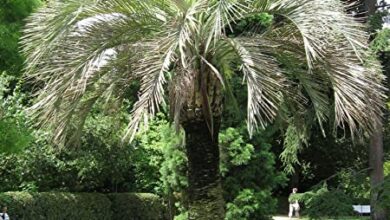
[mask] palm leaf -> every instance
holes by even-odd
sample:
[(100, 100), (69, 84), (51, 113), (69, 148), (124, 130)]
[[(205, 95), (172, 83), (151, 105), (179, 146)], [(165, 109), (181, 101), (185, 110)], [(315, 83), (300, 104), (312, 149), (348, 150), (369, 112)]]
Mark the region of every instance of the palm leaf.
[(255, 128), (258, 126), (265, 128), (267, 124), (273, 120), (277, 114), (279, 105), (282, 99), (282, 92), (284, 87), (284, 83), (282, 79), (282, 72), (275, 59), (262, 53), (258, 50), (256, 50), (256, 45), (249, 43), (239, 39), (231, 39), (230, 42), (232, 46), (236, 49), (236, 52), (242, 64), (241, 69), (248, 86), (248, 111), (247, 109), (248, 130), (251, 136)]
[[(307, 112), (313, 108), (320, 124), (328, 119), (334, 101), (335, 125), (350, 128), (352, 132), (362, 129), (371, 130), (373, 121), (379, 120), (384, 96), (379, 67), (366, 51), (368, 36), (363, 26), (344, 13), (344, 5), (337, 0), (257, 0), (171, 0), (165, 1), (145, 0), (96, 0), (80, 1), (72, 0), (64, 2), (53, 2), (30, 17), (22, 40), (23, 50), (27, 56), (26, 74), (42, 88), (37, 94), (37, 101), (30, 109), (43, 125), (55, 126), (56, 140), (65, 140), (72, 126), (82, 127), (87, 113), (95, 104), (103, 99), (108, 103), (112, 100), (122, 101), (132, 81), (139, 80), (141, 85), (139, 98), (134, 107), (124, 140), (132, 139), (143, 119), (147, 123), (148, 119), (156, 113), (164, 102), (165, 83), (172, 79), (171, 109), (174, 121), (179, 122), (183, 104), (193, 98), (191, 91), (197, 89), (193, 82), (211, 75), (223, 86), (229, 73), (242, 73), (248, 88), (248, 130), (251, 135), (258, 126), (264, 128), (278, 116), (287, 118), (291, 117), (291, 111)], [(262, 34), (248, 33), (235, 34), (236, 38), (230, 38), (226, 32), (238, 21), (258, 13), (268, 13), (276, 18), (273, 26)], [(202, 92), (204, 113), (211, 129), (213, 113), (208, 99), (207, 80), (203, 79)], [(286, 59), (299, 64), (287, 65), (283, 63)], [(183, 97), (177, 94), (183, 91)], [(241, 68), (235, 68), (238, 63)]]

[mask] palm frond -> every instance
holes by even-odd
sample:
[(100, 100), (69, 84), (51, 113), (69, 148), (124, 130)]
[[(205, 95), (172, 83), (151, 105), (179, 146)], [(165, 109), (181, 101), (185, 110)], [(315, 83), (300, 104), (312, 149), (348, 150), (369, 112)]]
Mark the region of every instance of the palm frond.
[[(105, 1), (92, 0), (82, 1), (71, 0), (64, 2), (53, 1), (49, 3), (47, 7), (42, 8), (27, 19), (28, 21), (23, 33), (24, 34), (21, 41), (23, 52), (27, 55), (26, 64), (27, 75), (34, 71), (35, 67), (43, 65), (40, 61), (51, 59), (52, 51), (55, 51), (57, 47), (63, 46), (64, 41), (68, 41), (70, 36), (75, 35), (80, 36), (81, 33), (84, 37), (84, 40), (91, 38), (91, 32), (95, 34), (97, 29), (107, 36), (111, 31), (116, 30), (116, 33), (112, 33), (111, 40), (119, 37), (123, 40), (125, 32), (129, 38), (128, 30), (133, 30), (134, 36), (139, 31), (151, 30), (151, 24), (154, 28), (159, 26), (158, 19), (154, 20), (153, 14), (146, 14), (150, 7), (141, 1), (134, 1), (114, 0), (109, 2)], [(100, 42), (104, 42), (107, 38), (102, 37)], [(135, 16), (138, 14), (142, 14), (142, 16)], [(146, 15), (150, 18), (145, 19)], [(138, 30), (134, 30), (135, 26)]]
[(122, 140), (131, 140), (133, 139), (142, 119), (144, 119), (144, 124), (147, 125), (149, 116), (154, 116), (157, 111), (159, 111), (159, 107), (164, 101), (164, 89), (163, 87), (166, 82), (165, 75), (169, 69), (170, 65), (174, 62), (176, 53), (177, 44), (174, 37), (163, 39), (159, 41), (150, 42), (150, 49), (145, 53), (143, 58), (136, 65), (134, 72), (135, 76), (141, 79), (140, 98), (134, 105), (132, 113), (132, 118), (129, 124), (126, 132)]
[(186, 62), (189, 58), (185, 56), (189, 53), (186, 52), (191, 48), (188, 47), (195, 47), (196, 33), (200, 31), (199, 27), (200, 23), (199, 24), (198, 16), (206, 9), (207, 5), (207, 0), (201, 0), (199, 1), (190, 1), (192, 2), (185, 11), (182, 12), (182, 19), (179, 24), (178, 33), (179, 36), (178, 41), (178, 46), (180, 53), (180, 57), (181, 65), (185, 68), (189, 66)]
[[(123, 140), (132, 140), (139, 127), (142, 118), (146, 126), (150, 116), (153, 116), (159, 109), (159, 105), (164, 102), (164, 91), (163, 86), (166, 82), (165, 75), (173, 63), (180, 59), (180, 65), (183, 69), (190, 68), (189, 62), (194, 61), (194, 47), (196, 34), (199, 30), (199, 26), (198, 15), (204, 11), (207, 5), (207, 1), (203, 0), (201, 1), (191, 1), (187, 2), (181, 1), (170, 1), (174, 5), (170, 8), (176, 8), (178, 14), (169, 19), (173, 24), (167, 23), (165, 30), (159, 32), (160, 40), (153, 39), (151, 42), (151, 47), (140, 62), (137, 70), (135, 70), (135, 74), (141, 78), (141, 87), (139, 100), (134, 106), (132, 114), (132, 119), (128, 126), (126, 133)], [(180, 106), (174, 108), (176, 117), (175, 118), (179, 117), (180, 112), (179, 108), (185, 101), (176, 97), (175, 106)], [(169, 17), (169, 13), (167, 13), (167, 21)], [(187, 76), (182, 79), (186, 81)]]
[[(27, 75), (41, 86), (36, 103), (31, 109), (36, 117), (40, 118), (41, 125), (56, 125), (55, 138), (63, 141), (72, 126), (82, 126), (89, 109), (103, 98), (107, 100), (122, 100), (131, 82), (136, 79), (140, 81), (141, 86), (138, 100), (135, 105), (123, 140), (131, 140), (144, 119), (146, 126), (150, 116), (154, 116), (164, 102), (165, 83), (172, 78), (174, 85), (171, 85), (171, 109), (174, 121), (179, 122), (184, 103), (194, 98), (198, 103), (202, 95), (202, 108), (206, 108), (203, 113), (212, 131), (212, 110), (209, 101), (208, 77), (217, 84), (218, 96), (222, 90), (229, 72), (242, 72), (248, 89), (248, 128), (250, 135), (258, 127), (264, 127), (282, 113), (280, 107), (283, 102), (291, 106), (288, 110), (303, 111), (313, 107), (320, 123), (328, 119), (331, 103), (335, 102), (336, 125), (342, 126), (347, 122), (351, 131), (372, 128), (372, 121), (379, 117), (384, 96), (379, 68), (366, 51), (368, 36), (363, 30), (363, 26), (344, 13), (344, 6), (337, 0), (199, 0), (171, 0), (165, 1), (145, 0), (93, 0), (81, 1), (49, 2), (49, 7), (42, 9), (29, 18), (22, 42), (23, 50), (27, 56)], [(247, 37), (229, 38), (226, 33), (234, 23), (256, 13), (269, 13), (275, 17), (274, 25), (262, 34), (239, 35)], [(283, 58), (299, 64), (285, 65)], [(177, 95), (182, 89), (183, 95)], [(235, 68), (238, 63), (242, 68)]]
[[(109, 64), (117, 60), (117, 56), (125, 51), (127, 62), (131, 62), (131, 56), (135, 54), (125, 49), (131, 47), (134, 42), (139, 39), (145, 32), (149, 32), (152, 25), (159, 26), (156, 22), (152, 23), (153, 19), (146, 27), (135, 21), (133, 17), (125, 16), (119, 13), (97, 14), (101, 12), (96, 10), (97, 15), (80, 20), (76, 18), (61, 26), (60, 16), (68, 6), (60, 4), (54, 6), (51, 16), (46, 14), (45, 27), (50, 28), (47, 32), (53, 31), (52, 38), (40, 40), (27, 34), (22, 43), (25, 47), (25, 51), (28, 55), (27, 60), (29, 64), (27, 71), (28, 77), (38, 83), (43, 84), (43, 88), (38, 93), (38, 101), (29, 109), (35, 117), (40, 118), (40, 126), (46, 126), (56, 125), (54, 139), (58, 142), (63, 142), (74, 115), (80, 114), (80, 118), (85, 118), (80, 110), (83, 101), (90, 91), (94, 91), (95, 86), (101, 84), (101, 79), (105, 79), (104, 86), (105, 90), (114, 88), (119, 76), (125, 79), (131, 77), (116, 73), (116, 70), (129, 64), (125, 62), (114, 62), (120, 66), (113, 66)], [(29, 24), (28, 28), (39, 25), (34, 21)], [(92, 105), (84, 105), (84, 109), (88, 107), (90, 109)], [(86, 9), (79, 5), (78, 10)], [(105, 75), (111, 75), (110, 79), (105, 78)], [(103, 96), (108, 92), (98, 93)], [(57, 28), (65, 30), (56, 32)], [(110, 66), (108, 70), (104, 66)], [(125, 70), (125, 74), (131, 73)]]
[[(336, 103), (335, 108), (336, 125), (344, 127), (346, 122), (353, 133), (361, 128), (371, 130), (374, 117), (380, 117), (383, 98), (383, 88), (381, 84), (381, 77), (374, 79), (379, 75), (377, 66), (371, 63), (367, 50), (368, 35), (364, 30), (364, 26), (345, 13), (345, 6), (337, 0), (307, 0), (303, 1), (285, 0), (278, 0), (264, 6), (261, 9), (267, 12), (284, 18), (267, 33), (280, 41), (290, 42), (296, 48), (303, 48), (305, 53), (307, 65), (307, 73), (306, 78), (315, 83), (311, 85), (306, 83), (306, 91), (313, 91), (310, 95), (312, 100), (317, 100), (317, 113), (327, 110), (324, 93), (327, 90), (321, 91), (315, 88), (326, 88), (328, 85), (333, 92), (333, 98)], [(367, 66), (371, 66), (374, 72), (369, 72)], [(315, 80), (318, 76), (323, 82)], [(320, 119), (324, 116), (316, 115)]]
[(50, 52), (56, 44), (66, 37), (68, 32), (73, 28), (72, 24), (75, 24), (79, 18), (80, 11), (79, 9), (88, 4), (94, 4), (96, 0), (89, 0), (87, 1), (70, 1), (66, 4), (62, 2), (55, 1), (50, 3), (47, 7), (42, 8), (37, 12), (30, 16), (23, 32), (22, 42), (23, 48), (23, 52), (28, 55), (26, 60), (27, 66), (27, 70), (33, 69), (43, 59), (50, 57)]
[(329, 76), (332, 86), (334, 94), (335, 110), (335, 124), (345, 128), (344, 122), (347, 124), (352, 133), (360, 129), (363, 129), (371, 131), (374, 129), (374, 125), (381, 116), (384, 97), (383, 93), (384, 89), (381, 84), (380, 69), (380, 65), (371, 64), (371, 69), (358, 64), (356, 60), (349, 60), (345, 59), (346, 55), (341, 53), (348, 53), (348, 49), (342, 52), (334, 54), (330, 57), (325, 69)]
[(251, 136), (255, 128), (259, 126), (263, 128), (274, 119), (278, 112), (278, 106), (282, 99), (282, 92), (284, 88), (284, 82), (282, 72), (277, 63), (276, 60), (258, 50), (256, 44), (254, 44), (245, 40), (235, 39), (230, 39), (231, 45), (235, 48), (241, 63), (241, 70), (243, 73), (248, 86), (248, 111), (247, 109), (248, 130)]
[(249, 10), (248, 6), (243, 1), (237, 0), (219, 0), (217, 1), (210, 1), (208, 11), (207, 13), (209, 17), (206, 24), (203, 26), (206, 30), (202, 30), (207, 34), (207, 41), (205, 47), (205, 51), (208, 51), (211, 43), (212, 43), (214, 47), (218, 40), (226, 35), (225, 31), (227, 27), (233, 32), (232, 24), (241, 19), (246, 15)]
[(356, 56), (360, 57), (363, 49), (367, 43), (368, 35), (365, 33), (363, 25), (355, 21), (354, 18), (346, 14), (344, 6), (340, 1), (334, 0), (306, 0), (302, 1), (286, 0), (279, 0), (267, 5), (269, 9), (266, 9), (269, 13), (281, 16), (285, 18), (287, 24), (283, 26), (292, 36), (300, 36), (302, 39), (306, 53), (309, 68), (312, 69), (316, 61), (320, 61), (324, 56), (330, 52), (328, 45), (335, 44), (345, 41), (354, 49)]
[[(299, 87), (292, 91), (286, 90), (285, 99), (293, 99), (288, 103), (297, 106), (298, 110), (304, 112), (311, 104), (314, 109), (317, 120), (322, 128), (322, 123), (328, 120), (328, 116), (331, 111), (331, 98), (329, 95), (331, 91), (331, 83), (329, 82), (329, 78), (327, 74), (321, 71), (316, 71), (314, 75), (310, 73), (306, 64), (305, 52), (299, 39), (287, 38), (277, 30), (276, 32), (271, 31), (263, 35), (256, 40), (261, 45), (261, 49), (266, 53), (272, 54), (278, 61), (284, 70), (284, 74), (289, 81), (290, 87)], [(291, 109), (288, 111), (296, 111), (297, 109)], [(305, 98), (309, 101), (304, 101)], [(294, 101), (297, 104), (293, 104)]]

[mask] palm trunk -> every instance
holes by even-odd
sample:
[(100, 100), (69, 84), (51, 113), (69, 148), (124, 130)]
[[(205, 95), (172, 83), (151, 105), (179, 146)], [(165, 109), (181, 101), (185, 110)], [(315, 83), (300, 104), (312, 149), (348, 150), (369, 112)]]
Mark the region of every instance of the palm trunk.
[(188, 162), (188, 185), (185, 202), (188, 209), (188, 220), (223, 220), (225, 216), (224, 204), (219, 167), (220, 160), (219, 153), (218, 136), (221, 123), (222, 109), (222, 86), (219, 80), (211, 71), (207, 69), (204, 63), (200, 60), (199, 71), (194, 74), (188, 74), (190, 71), (178, 71), (181, 76), (174, 79), (177, 80), (172, 86), (170, 92), (170, 103), (175, 103), (171, 108), (171, 114), (174, 120), (179, 119), (182, 126), (185, 132), (185, 139), (186, 151)]
[(220, 123), (220, 119), (214, 119), (214, 133), (212, 136), (206, 122), (203, 120), (195, 120), (187, 121), (183, 126), (185, 132), (187, 156), (188, 158), (188, 176), (189, 184), (188, 191), (189, 219), (192, 220), (220, 220), (224, 219), (225, 212), (224, 209), (224, 203), (219, 172), (219, 157), (218, 136)]

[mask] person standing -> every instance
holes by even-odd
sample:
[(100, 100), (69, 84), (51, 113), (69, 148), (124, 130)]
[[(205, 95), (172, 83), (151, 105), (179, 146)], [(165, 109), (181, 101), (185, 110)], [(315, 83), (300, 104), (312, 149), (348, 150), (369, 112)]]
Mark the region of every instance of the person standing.
[(4, 206), (2, 210), (2, 213), (0, 215), (1, 220), (10, 220), (9, 215), (7, 213), (7, 206)]
[(299, 218), (299, 212), (300, 208), (299, 203), (297, 199), (298, 198), (294, 198), (294, 194), (295, 196), (298, 190), (297, 188), (293, 188), (292, 191), (292, 192), (289, 197), (289, 215), (288, 215), (291, 220), (292, 217), (294, 212), (295, 216), (295, 217)]

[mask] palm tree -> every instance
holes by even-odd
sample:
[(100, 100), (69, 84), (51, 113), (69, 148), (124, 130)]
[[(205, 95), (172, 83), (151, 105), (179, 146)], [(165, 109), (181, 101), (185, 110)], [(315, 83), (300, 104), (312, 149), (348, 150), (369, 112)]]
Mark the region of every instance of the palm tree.
[[(109, 102), (111, 108), (117, 108), (128, 95), (127, 91), (134, 81), (138, 81), (140, 85), (138, 101), (134, 104), (130, 121), (123, 140), (131, 140), (142, 122), (147, 124), (167, 99), (173, 121), (184, 129), (189, 171), (189, 219), (223, 219), (225, 209), (220, 186), (218, 136), (224, 99), (230, 91), (228, 85), (231, 74), (242, 75), (248, 93), (247, 108), (247, 126), (250, 135), (258, 128), (264, 128), (278, 116), (281, 106), (303, 112), (307, 109), (312, 109), (319, 124), (329, 119), (334, 119), (335, 125), (350, 129), (352, 133), (362, 130), (369, 131), (373, 128), (372, 121), (379, 119), (383, 94), (378, 64), (365, 52), (368, 37), (362, 26), (344, 12), (345, 6), (337, 0), (105, 0), (68, 0), (51, 2), (30, 17), (25, 29), (22, 45), (27, 58), (26, 74), (38, 84), (37, 100), (30, 110), (38, 119), (40, 125), (52, 127), (54, 131), (54, 140), (61, 143), (78, 136), (90, 109), (101, 100), (115, 100), (115, 105)], [(273, 23), (265, 32), (258, 32), (251, 29), (232, 34), (236, 23), (260, 12), (275, 16)], [(293, 70), (284, 68), (281, 59), (297, 61), (301, 67)], [(168, 99), (164, 94), (168, 90)]]

